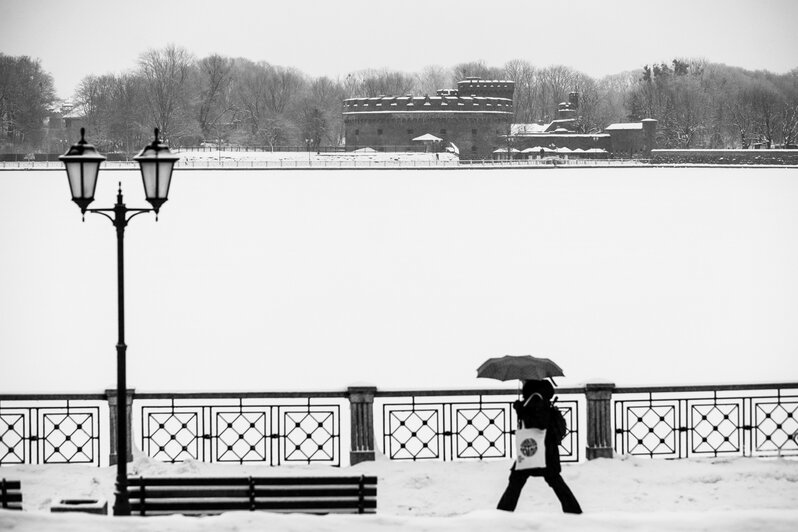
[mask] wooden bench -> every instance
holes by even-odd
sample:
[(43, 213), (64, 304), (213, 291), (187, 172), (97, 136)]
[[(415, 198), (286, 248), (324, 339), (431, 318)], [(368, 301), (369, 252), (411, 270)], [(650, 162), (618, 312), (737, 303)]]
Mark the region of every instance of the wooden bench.
[(4, 510), (22, 510), (22, 502), (21, 481), (7, 480), (4, 477), (0, 482), (0, 507)]
[(340, 513), (376, 513), (377, 476), (357, 476), (352, 477), (217, 477), (132, 477), (128, 479), (128, 492), (132, 515), (158, 515), (171, 514), (206, 515), (238, 510), (310, 513), (317, 514)]

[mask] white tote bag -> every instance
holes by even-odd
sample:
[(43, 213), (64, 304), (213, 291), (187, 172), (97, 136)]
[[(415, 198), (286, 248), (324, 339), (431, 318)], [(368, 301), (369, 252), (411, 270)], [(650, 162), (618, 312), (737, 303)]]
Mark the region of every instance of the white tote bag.
[(525, 470), (546, 467), (545, 448), (545, 443), (546, 429), (528, 428), (524, 428), (516, 430), (516, 442), (515, 446), (516, 454), (516, 470)]

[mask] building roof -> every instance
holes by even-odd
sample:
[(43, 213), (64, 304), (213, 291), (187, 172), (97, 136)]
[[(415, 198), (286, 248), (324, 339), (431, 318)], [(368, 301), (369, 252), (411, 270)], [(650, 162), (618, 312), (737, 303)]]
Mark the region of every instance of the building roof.
[(541, 124), (532, 123), (528, 124), (511, 124), (511, 135), (520, 135), (541, 133), (545, 131), (549, 124)]
[(62, 117), (65, 119), (81, 119), (85, 118), (85, 114), (81, 107), (76, 106)]
[(604, 131), (623, 130), (639, 130), (643, 128), (642, 122), (634, 122), (632, 123), (618, 123), (612, 124), (606, 127)]

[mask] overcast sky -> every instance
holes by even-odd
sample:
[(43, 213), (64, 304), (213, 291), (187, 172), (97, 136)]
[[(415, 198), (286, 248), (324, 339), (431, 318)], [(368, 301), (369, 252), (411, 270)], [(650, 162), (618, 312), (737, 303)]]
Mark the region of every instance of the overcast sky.
[(676, 56), (704, 57), (709, 60), (749, 68), (785, 72), (796, 67), (798, 0), (670, 0), (666, 3), (635, 0), (508, 1), (497, 3), (471, 0), (380, 2), (364, 0), (270, 2), (238, 0), (183, 0), (98, 3), (78, 0), (0, 0), (0, 52), (11, 55), (27, 55), (41, 59), (43, 68), (54, 76), (59, 97), (69, 97), (84, 75), (116, 73), (134, 68), (141, 52), (173, 43), (199, 56), (216, 53), (295, 67), (311, 75), (343, 76), (355, 70), (385, 67), (413, 72), (431, 64), (451, 66), (459, 62), (481, 59), (496, 67), (518, 57), (537, 65), (566, 64), (596, 77), (633, 69), (654, 61), (668, 61)]

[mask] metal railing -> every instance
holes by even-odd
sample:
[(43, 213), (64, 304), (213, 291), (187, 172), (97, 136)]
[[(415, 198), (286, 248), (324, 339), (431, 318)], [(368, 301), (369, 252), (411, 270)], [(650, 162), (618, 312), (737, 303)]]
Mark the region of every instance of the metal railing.
[(655, 389), (639, 388), (619, 388), (614, 391), (615, 423), (615, 448), (617, 453), (641, 456), (673, 458), (730, 455), (749, 456), (798, 455), (798, 392), (794, 385), (737, 386), (663, 387)]
[[(136, 434), (135, 440), (145, 454), (159, 461), (177, 462), (189, 459), (207, 462), (254, 463), (276, 466), (292, 463), (343, 465), (381, 451), (391, 460), (438, 460), (505, 459), (513, 457), (516, 417), (511, 403), (519, 396), (516, 389), (393, 391), (357, 387), (333, 392), (185, 393), (128, 393), (130, 434)], [(589, 384), (582, 388), (558, 388), (556, 404), (566, 419), (569, 430), (559, 449), (564, 463), (620, 454), (657, 458), (684, 458), (704, 456), (798, 456), (798, 383), (617, 388), (611, 384)], [(113, 464), (117, 426), (115, 389), (100, 394), (0, 394), (0, 466), (27, 464)], [(348, 461), (342, 449), (350, 449)]]
[(107, 414), (104, 395), (7, 395), (0, 397), (0, 465), (39, 464), (83, 464), (100, 465), (102, 457), (101, 433), (106, 425), (102, 420)]
[[(518, 395), (502, 390), (459, 390), (454, 391), (394, 392), (377, 392), (376, 397), (382, 405), (381, 432), (384, 453), (390, 460), (457, 460), (513, 457), (514, 442), (517, 420), (512, 404)], [(560, 446), (561, 459), (566, 462), (579, 462), (580, 389), (558, 389), (558, 395), (568, 397), (557, 401), (557, 406), (565, 417), (569, 431)]]
[[(274, 466), (289, 463), (323, 463), (335, 466), (341, 465), (341, 405), (329, 394), (304, 394), (137, 394), (133, 403), (135, 417), (139, 422), (137, 427), (142, 451), (154, 459), (172, 463), (191, 459), (207, 462), (261, 463)], [(337, 393), (339, 399), (345, 396)]]

